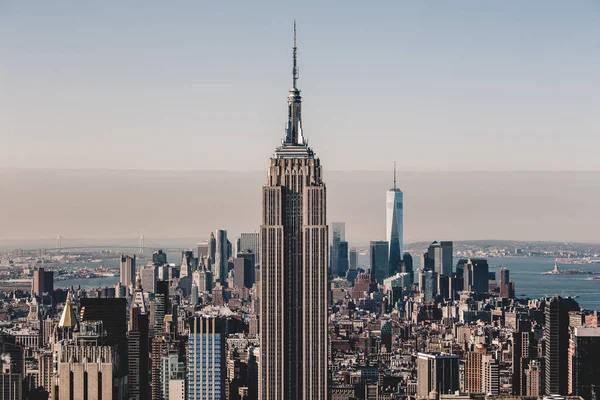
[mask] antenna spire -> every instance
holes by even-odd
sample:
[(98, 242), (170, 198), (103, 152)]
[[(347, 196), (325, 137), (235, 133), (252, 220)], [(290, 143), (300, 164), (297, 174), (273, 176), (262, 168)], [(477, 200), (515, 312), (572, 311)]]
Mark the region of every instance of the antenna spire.
[(296, 21), (294, 18), (294, 25), (293, 52), (293, 88), (297, 88), (298, 73), (297, 62), (297, 56), (296, 35)]
[(396, 162), (395, 160), (393, 164), (394, 168), (394, 172), (393, 189), (396, 190), (397, 190), (396, 177)]

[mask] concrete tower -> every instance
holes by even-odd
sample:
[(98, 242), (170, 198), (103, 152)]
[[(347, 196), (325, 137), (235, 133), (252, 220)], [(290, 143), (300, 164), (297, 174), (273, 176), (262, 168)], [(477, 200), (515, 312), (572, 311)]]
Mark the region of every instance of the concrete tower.
[(396, 164), (394, 161), (394, 177), (393, 188), (387, 191), (386, 196), (386, 240), (389, 244), (388, 253), (390, 276), (398, 272), (400, 273), (403, 254), (403, 194), (401, 190), (397, 188), (396, 181)]
[(288, 119), (285, 138), (269, 162), (267, 183), (263, 188), (260, 262), (261, 266), (260, 361), (259, 398), (265, 400), (327, 399), (328, 392), (327, 371), (328, 340), (327, 317), (328, 227), (326, 223), (326, 192), (320, 162), (305, 140), (302, 129), (300, 91), (296, 85), (298, 74), (296, 64), (296, 37), (294, 24), (294, 48), (293, 87), (288, 93)]

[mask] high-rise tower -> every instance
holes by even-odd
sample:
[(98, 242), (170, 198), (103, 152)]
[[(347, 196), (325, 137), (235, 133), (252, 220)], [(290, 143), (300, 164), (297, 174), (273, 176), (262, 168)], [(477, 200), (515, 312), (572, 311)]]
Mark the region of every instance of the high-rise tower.
[(403, 194), (401, 190), (397, 188), (396, 181), (396, 164), (394, 161), (394, 177), (393, 188), (387, 191), (386, 196), (386, 240), (389, 244), (388, 253), (390, 276), (400, 271), (401, 267), (403, 252)]
[(294, 23), (293, 72), (293, 87), (288, 94), (288, 120), (284, 139), (269, 162), (267, 183), (263, 188), (260, 262), (261, 266), (260, 363), (260, 389), (259, 398), (265, 400), (316, 400), (327, 399), (328, 386), (327, 377), (328, 334), (327, 329), (327, 275), (329, 258), (328, 229), (326, 222), (326, 192), (320, 162), (305, 140), (302, 129), (300, 91), (297, 87), (298, 70), (296, 63), (296, 36)]

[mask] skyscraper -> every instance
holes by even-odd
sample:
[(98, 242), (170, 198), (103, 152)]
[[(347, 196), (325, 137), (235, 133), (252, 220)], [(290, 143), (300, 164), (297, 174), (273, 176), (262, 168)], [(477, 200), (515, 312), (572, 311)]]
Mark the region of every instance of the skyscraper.
[(143, 400), (149, 397), (148, 367), (149, 361), (149, 320), (148, 309), (143, 294), (140, 278), (138, 274), (136, 281), (136, 287), (134, 293), (134, 300), (130, 308), (129, 330), (127, 334), (128, 348), (128, 383), (130, 399)]
[(397, 188), (396, 181), (396, 164), (394, 161), (394, 177), (393, 188), (387, 191), (386, 196), (386, 239), (389, 245), (388, 252), (388, 258), (390, 270), (390, 275), (400, 272), (403, 253), (403, 194), (401, 190)]
[(419, 270), (419, 289), (423, 295), (423, 301), (427, 303), (434, 301), (438, 293), (438, 276), (437, 272), (429, 270)]
[(337, 268), (337, 275), (341, 277), (345, 277), (347, 272), (349, 268), (348, 249), (348, 241), (340, 241), (338, 245)]
[(339, 269), (338, 262), (339, 264), (340, 243), (345, 241), (345, 222), (331, 222), (331, 235), (330, 262), (329, 271), (330, 275), (334, 275), (339, 276)]
[(197, 315), (189, 319), (190, 332), (188, 339), (188, 353), (187, 357), (188, 369), (188, 400), (225, 399), (226, 368), (225, 345), (226, 347), (227, 320), (221, 317)]
[(257, 233), (240, 233), (240, 248), (237, 252), (245, 252), (251, 250), (255, 257), (255, 264), (258, 264), (260, 259), (260, 233), (256, 232)]
[(34, 271), (32, 283), (32, 295), (39, 297), (41, 300), (45, 295), (52, 299), (54, 289), (53, 284), (53, 278), (54, 274), (53, 271), (45, 271), (44, 268), (39, 268)]
[(440, 241), (441, 253), (441, 269), (438, 274), (447, 276), (452, 278), (453, 270), (453, 241)]
[(423, 261), (422, 265), (424, 270), (434, 270), (439, 275), (450, 277), (452, 276), (453, 254), (453, 242), (449, 241), (445, 241), (439, 242), (435, 241), (430, 244), (427, 251), (423, 256)]
[(509, 279), (509, 270), (505, 268), (500, 268), (500, 297), (507, 298), (515, 298), (514, 287), (515, 287), (514, 282)]
[(326, 224), (326, 193), (320, 161), (306, 141), (302, 129), (300, 91), (297, 87), (296, 43), (294, 27), (294, 49), (293, 87), (288, 93), (288, 119), (285, 138), (270, 160), (266, 184), (263, 188), (260, 262), (261, 266), (260, 361), (260, 399), (267, 400), (300, 399), (326, 399), (328, 391), (328, 334), (327, 329), (328, 247), (328, 228)]
[(215, 282), (219, 282), (223, 286), (225, 285), (227, 276), (228, 258), (228, 247), (227, 230), (217, 230), (216, 235), (216, 245), (215, 262), (213, 267), (213, 271)]
[(191, 277), (192, 272), (197, 268), (198, 264), (198, 259), (194, 258), (193, 251), (182, 251), (182, 254), (180, 270), (180, 278)]
[(234, 287), (242, 288), (240, 287), (252, 288), (254, 281), (254, 254), (250, 252), (242, 252), (237, 254), (237, 256), (234, 260)]
[(370, 274), (379, 284), (383, 284), (383, 280), (391, 276), (389, 267), (388, 256), (388, 242), (384, 241), (371, 241), (370, 246), (370, 267), (371, 269)]
[(127, 329), (127, 317), (126, 312), (127, 300), (124, 298), (80, 298), (80, 316), (81, 322), (92, 322), (101, 321), (106, 332), (106, 344), (117, 344), (118, 357), (116, 359), (119, 363), (116, 375), (119, 376), (127, 375), (126, 357)]
[(130, 287), (135, 283), (136, 271), (136, 256), (122, 255), (120, 259), (120, 282), (125, 288), (128, 293)]
[(427, 353), (418, 353), (417, 366), (417, 396), (421, 398), (427, 398), (430, 392), (435, 389), (438, 393), (451, 393), (459, 389), (459, 355)]
[[(162, 250), (158, 250), (153, 253), (152, 260), (153, 258), (153, 264), (155, 264), (158, 266), (162, 265), (167, 264), (167, 255)], [(133, 280), (135, 276), (135, 273), (132, 277)]]
[(349, 269), (351, 269), (356, 270), (358, 266), (358, 250), (354, 247), (350, 249), (349, 254)]
[(546, 394), (567, 394), (568, 387), (568, 357), (569, 335), (569, 311), (577, 311), (579, 307), (577, 302), (570, 298), (564, 298), (556, 295), (546, 301), (545, 310), (544, 338), (545, 344), (545, 390)]
[(473, 258), (468, 260), (467, 264), (464, 267), (464, 290), (477, 293), (488, 293), (489, 266), (486, 259), (477, 259)]
[[(213, 264), (215, 263), (216, 255), (216, 240), (213, 232), (211, 232), (208, 241), (208, 263), (207, 267), (212, 268)], [(211, 270), (214, 275), (214, 272), (211, 268)]]
[(586, 399), (590, 399), (594, 398), (592, 394), (596, 392), (600, 387), (600, 328), (594, 327), (592, 328), (578, 327), (574, 329), (570, 346), (569, 369), (570, 372), (568, 393), (581, 396)]

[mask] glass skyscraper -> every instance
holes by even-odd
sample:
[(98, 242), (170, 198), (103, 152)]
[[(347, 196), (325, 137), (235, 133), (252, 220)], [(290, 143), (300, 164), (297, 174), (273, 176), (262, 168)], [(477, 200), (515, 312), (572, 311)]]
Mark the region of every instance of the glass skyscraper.
[(387, 191), (386, 196), (386, 240), (389, 244), (388, 251), (388, 257), (390, 272), (390, 276), (401, 270), (403, 251), (403, 194), (401, 190), (396, 187), (396, 167), (394, 162), (394, 183), (393, 188)]

